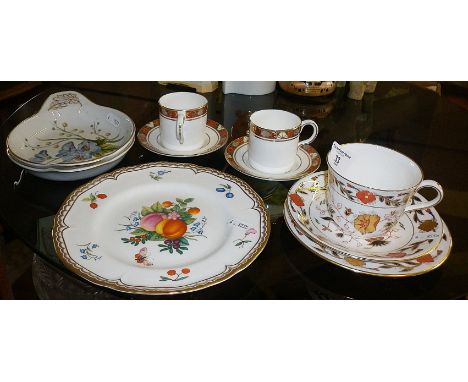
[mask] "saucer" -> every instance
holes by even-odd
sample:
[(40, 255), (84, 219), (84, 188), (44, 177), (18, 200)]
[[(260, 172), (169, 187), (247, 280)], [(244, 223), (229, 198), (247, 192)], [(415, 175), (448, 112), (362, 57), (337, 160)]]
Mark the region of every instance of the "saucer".
[(292, 217), (285, 203), (285, 221), (288, 228), (293, 235), (302, 245), (315, 254), (327, 261), (346, 269), (359, 273), (375, 276), (394, 278), (414, 276), (423, 274), (433, 270), (442, 265), (449, 256), (452, 245), (452, 238), (448, 229), (444, 222), (440, 220), (443, 227), (443, 233), (438, 246), (428, 253), (412, 259), (406, 260), (394, 260), (374, 259), (350, 257), (345, 253), (335, 250), (327, 246), (313, 240), (300, 228)]
[(239, 172), (252, 177), (265, 180), (280, 181), (287, 181), (299, 179), (315, 171), (319, 168), (321, 161), (320, 156), (312, 146), (308, 145), (300, 145), (297, 152), (295, 162), (293, 168), (286, 173), (276, 174), (266, 173), (256, 169), (251, 166), (248, 160), (248, 135), (234, 140), (225, 148), (225, 157), (228, 163)]
[[(365, 239), (359, 236), (343, 232), (335, 223), (329, 213), (326, 200), (327, 172), (318, 172), (298, 181), (290, 189), (286, 203), (286, 208), (291, 212), (294, 222), (315, 241), (335, 250), (343, 252), (352, 257), (364, 257), (368, 259), (391, 259), (399, 261), (413, 259), (429, 253), (435, 249), (443, 236), (442, 220), (434, 208), (409, 212), (404, 214), (397, 223), (384, 236)], [(416, 193), (413, 199), (420, 201), (425, 199), (420, 195)]]
[(161, 155), (175, 157), (192, 157), (204, 155), (211, 153), (219, 149), (225, 145), (229, 136), (228, 131), (220, 124), (212, 120), (208, 120), (205, 140), (203, 146), (197, 150), (176, 151), (166, 148), (161, 144), (160, 139), (159, 118), (153, 121), (148, 123), (138, 131), (137, 137), (141, 145), (148, 150)]

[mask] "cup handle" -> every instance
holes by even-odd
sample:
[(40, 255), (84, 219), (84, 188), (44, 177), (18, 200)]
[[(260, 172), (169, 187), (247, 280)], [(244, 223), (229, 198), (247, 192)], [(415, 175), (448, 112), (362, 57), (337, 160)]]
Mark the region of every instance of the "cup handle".
[(312, 126), (314, 130), (313, 131), (312, 136), (307, 139), (303, 140), (299, 142), (299, 145), (306, 144), (308, 144), (314, 141), (316, 138), (318, 134), (319, 129), (317, 123), (312, 120), (303, 120), (301, 124), (301, 132), (306, 125), (308, 125)]
[(176, 135), (177, 139), (181, 145), (182, 144), (184, 143), (183, 129), (183, 126), (185, 122), (186, 116), (186, 114), (185, 110), (183, 110), (177, 112), (177, 116)]
[(429, 201), (425, 202), (417, 202), (405, 208), (405, 212), (423, 209), (432, 207), (439, 203), (442, 199), (444, 194), (443, 191), (442, 186), (438, 183), (432, 180), (423, 180), (420, 184), (416, 190), (416, 193), (420, 189), (426, 187), (434, 188), (437, 192), (437, 196), (433, 199)]

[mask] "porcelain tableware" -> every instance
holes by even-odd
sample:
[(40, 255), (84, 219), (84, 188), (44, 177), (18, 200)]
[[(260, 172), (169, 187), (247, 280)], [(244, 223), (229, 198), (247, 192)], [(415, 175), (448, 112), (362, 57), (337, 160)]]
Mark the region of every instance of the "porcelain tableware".
[(108, 171), (113, 168), (121, 162), (131, 147), (131, 144), (126, 150), (118, 155), (111, 158), (105, 162), (72, 168), (57, 168), (49, 167), (44, 169), (31, 167), (28, 166), (23, 163), (17, 161), (15, 157), (10, 154), (7, 148), (7, 155), (11, 161), (21, 167), (29, 173), (37, 177), (44, 179), (56, 181), (72, 181), (86, 179), (94, 177)]
[(52, 94), (48, 97), (37, 114), (23, 121), (11, 131), (7, 139), (7, 147), (15, 158), (30, 167), (41, 168), (63, 168), (79, 166), (85, 166), (104, 162), (111, 158), (118, 156), (127, 149), (129, 142), (133, 142), (135, 135), (135, 127), (133, 121), (126, 115), (118, 110), (94, 104), (80, 93), (72, 91), (66, 91)]
[(263, 172), (254, 168), (250, 165), (249, 158), (248, 146), (249, 136), (244, 136), (234, 140), (225, 148), (225, 159), (230, 165), (238, 171), (249, 176), (259, 179), (277, 181), (287, 181), (299, 179), (315, 171), (319, 168), (321, 161), (320, 155), (312, 146), (305, 144), (298, 147), (294, 164), (292, 168), (288, 172), (275, 174)]
[(175, 151), (183, 151), (196, 150), (202, 147), (205, 141), (207, 120), (208, 102), (206, 98), (199, 94), (187, 92), (174, 92), (162, 96), (159, 100), (160, 140), (161, 145), (168, 149)]
[(130, 150), (134, 143), (136, 137), (132, 137), (121, 149), (110, 154), (105, 156), (99, 160), (87, 164), (83, 164), (79, 163), (73, 164), (70, 163), (65, 165), (50, 163), (46, 166), (45, 166), (31, 162), (25, 161), (18, 157), (7, 148), (7, 153), (10, 159), (17, 164), (27, 169), (32, 169), (36, 171), (46, 172), (49, 171), (67, 172), (78, 171), (92, 167), (97, 167), (112, 162), (117, 158), (122, 158)]
[[(443, 196), (443, 190), (439, 183), (432, 180), (423, 180), (423, 174), (419, 166), (408, 157), (396, 151), (381, 146), (361, 143), (351, 143), (337, 147), (333, 146), (327, 157), (327, 162), (329, 170), (329, 180), (327, 190), (327, 200), (330, 214), (335, 222), (343, 231), (366, 238), (371, 238), (383, 236), (398, 222), (403, 214), (411, 211), (428, 209), (440, 202)], [(413, 197), (417, 191), (425, 187), (430, 187), (437, 191), (437, 196), (429, 201), (412, 203)]]
[(228, 141), (229, 135), (228, 131), (220, 124), (212, 120), (207, 121), (204, 143), (200, 148), (186, 151), (175, 151), (164, 147), (161, 143), (161, 137), (160, 120), (158, 119), (148, 123), (138, 131), (137, 137), (141, 145), (150, 151), (161, 155), (175, 157), (192, 157), (209, 154), (223, 147), (226, 143)]
[(327, 261), (334, 264), (357, 273), (390, 278), (397, 278), (421, 275), (440, 267), (449, 257), (452, 245), (452, 238), (448, 229), (442, 220), (443, 230), (443, 234), (439, 243), (433, 250), (426, 254), (412, 259), (403, 260), (381, 259), (370, 259), (363, 257), (352, 257), (347, 253), (336, 250), (316, 241), (299, 227), (285, 204), (285, 212), (284, 216), (287, 227), (293, 235), (305, 248)]
[[(318, 133), (318, 126), (313, 120), (306, 120), (302, 121), (299, 117), (292, 113), (282, 110), (268, 109), (255, 112), (250, 116), (249, 127), (249, 162), (253, 168), (265, 173), (279, 174), (288, 172), (294, 165), (299, 145), (309, 144), (314, 141)], [(312, 136), (306, 140), (299, 141), (299, 136), (303, 128), (308, 125), (312, 126)]]
[(188, 292), (208, 287), (226, 280), (250, 265), (265, 247), (270, 233), (270, 219), (263, 201), (253, 189), (240, 179), (213, 169), (182, 163), (157, 162), (122, 168), (101, 176), (80, 187), (69, 195), (56, 215), (53, 230), (54, 246), (59, 257), (69, 269), (93, 283), (128, 293), (153, 294), (171, 294)]
[[(316, 241), (335, 250), (347, 253), (351, 257), (374, 259), (389, 259), (401, 261), (423, 256), (432, 251), (438, 244), (443, 234), (442, 229), (442, 220), (436, 210), (432, 208), (421, 211), (414, 211), (405, 213), (394, 227), (381, 236), (372, 238), (364, 238), (360, 235), (344, 231), (335, 223), (328, 210), (326, 197), (327, 183), (327, 172), (320, 172), (308, 176), (295, 183), (289, 191), (286, 204), (293, 217), (294, 221)], [(414, 197), (415, 202), (423, 202), (426, 200), (417, 193)]]

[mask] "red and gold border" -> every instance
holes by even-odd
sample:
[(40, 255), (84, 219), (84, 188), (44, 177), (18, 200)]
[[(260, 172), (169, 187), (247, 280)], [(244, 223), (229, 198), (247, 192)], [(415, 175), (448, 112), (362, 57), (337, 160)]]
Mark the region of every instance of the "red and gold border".
[(291, 129), (281, 130), (273, 130), (262, 128), (256, 125), (252, 122), (250, 122), (250, 131), (257, 137), (261, 139), (279, 141), (285, 141), (293, 139), (299, 136), (301, 129), (301, 125)]
[[(203, 116), (207, 114), (208, 108), (208, 104), (196, 109), (192, 109), (186, 110), (186, 120), (189, 120), (198, 118)], [(159, 105), (159, 111), (160, 115), (165, 117), (169, 119), (177, 119), (177, 116), (178, 110), (167, 108), (161, 105)]]

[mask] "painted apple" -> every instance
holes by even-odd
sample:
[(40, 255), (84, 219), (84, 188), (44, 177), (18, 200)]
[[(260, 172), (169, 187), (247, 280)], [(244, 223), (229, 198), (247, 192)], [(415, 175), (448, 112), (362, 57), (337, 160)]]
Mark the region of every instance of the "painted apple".
[(164, 218), (162, 213), (152, 213), (145, 216), (141, 219), (140, 226), (146, 230), (149, 231), (154, 231), (156, 227)]

